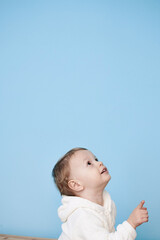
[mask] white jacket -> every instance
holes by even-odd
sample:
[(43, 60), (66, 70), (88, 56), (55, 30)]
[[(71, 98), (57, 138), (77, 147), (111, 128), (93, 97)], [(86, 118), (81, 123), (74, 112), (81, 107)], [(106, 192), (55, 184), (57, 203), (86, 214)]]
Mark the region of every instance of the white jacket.
[(62, 227), (62, 233), (59, 238), (59, 240), (134, 240), (137, 234), (134, 228), (126, 221), (121, 224), (117, 226), (117, 230), (115, 232), (114, 224), (115, 226), (116, 208), (115, 204), (112, 200), (108, 192), (104, 191), (103, 198), (104, 196), (104, 206), (95, 203), (90, 201), (83, 198), (72, 196), (62, 196), (62, 204), (58, 210), (58, 214), (62, 222), (63, 222)]

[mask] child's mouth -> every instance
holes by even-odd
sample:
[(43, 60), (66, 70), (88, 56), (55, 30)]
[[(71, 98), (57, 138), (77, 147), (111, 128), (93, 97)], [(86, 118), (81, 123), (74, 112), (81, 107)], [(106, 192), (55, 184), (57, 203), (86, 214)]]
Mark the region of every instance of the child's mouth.
[(104, 168), (103, 169), (101, 173), (102, 174), (109, 171), (107, 169), (106, 167)]

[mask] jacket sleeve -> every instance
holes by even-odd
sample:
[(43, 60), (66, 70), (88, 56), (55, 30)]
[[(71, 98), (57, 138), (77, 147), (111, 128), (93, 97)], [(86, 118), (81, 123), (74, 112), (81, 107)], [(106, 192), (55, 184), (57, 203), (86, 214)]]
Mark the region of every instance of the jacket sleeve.
[(121, 224), (118, 225), (116, 231), (110, 233), (106, 228), (104, 228), (103, 224), (99, 218), (90, 212), (82, 209), (76, 211), (70, 216), (69, 223), (70, 227), (68, 227), (73, 229), (71, 230), (70, 228), (70, 233), (72, 232), (71, 236), (70, 234), (70, 239), (75, 240), (126, 240), (133, 240), (135, 239), (137, 234), (136, 233), (135, 229), (126, 221), (125, 221)]

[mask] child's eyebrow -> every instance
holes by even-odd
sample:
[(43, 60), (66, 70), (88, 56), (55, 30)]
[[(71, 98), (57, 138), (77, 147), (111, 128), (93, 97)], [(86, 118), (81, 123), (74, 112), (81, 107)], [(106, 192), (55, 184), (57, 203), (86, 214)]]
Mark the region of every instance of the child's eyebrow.
[(85, 157), (83, 160), (84, 163), (88, 162), (86, 161), (90, 161), (92, 160), (88, 157)]
[[(85, 157), (83, 160), (83, 162), (90, 160), (89, 157)], [(97, 160), (99, 159), (94, 155), (93, 156), (95, 160)]]
[(83, 159), (83, 162), (88, 161), (90, 159), (86, 157), (86, 158)]
[(99, 158), (94, 155), (95, 160), (99, 160), (97, 159)]

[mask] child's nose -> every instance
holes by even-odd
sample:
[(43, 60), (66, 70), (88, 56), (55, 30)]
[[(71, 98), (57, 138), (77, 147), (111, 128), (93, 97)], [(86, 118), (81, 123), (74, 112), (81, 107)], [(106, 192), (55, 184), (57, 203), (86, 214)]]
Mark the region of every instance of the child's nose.
[(98, 162), (99, 166), (102, 166), (104, 164), (100, 161)]

